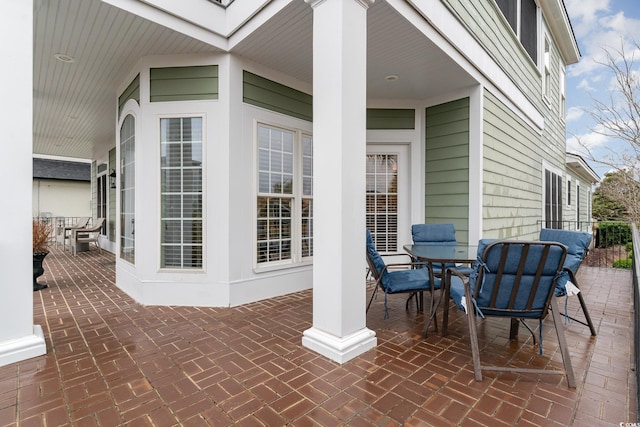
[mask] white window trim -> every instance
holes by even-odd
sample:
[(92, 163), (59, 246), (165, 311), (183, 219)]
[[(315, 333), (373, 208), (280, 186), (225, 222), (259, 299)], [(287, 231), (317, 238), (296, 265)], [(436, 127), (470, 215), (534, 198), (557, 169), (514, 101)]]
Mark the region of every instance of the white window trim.
[(572, 206), (572, 199), (573, 199), (575, 195), (571, 192), (571, 185), (572, 181), (570, 176), (567, 176), (566, 181), (566, 187), (567, 185), (566, 194), (566, 204), (567, 208), (571, 208)]
[(580, 208), (579, 203), (580, 199), (579, 195), (580, 187), (580, 182), (576, 179), (575, 186), (575, 194), (574, 198), (575, 202), (574, 205), (575, 207), (576, 221), (580, 223), (580, 219), (578, 215)]
[[(128, 116), (132, 116), (134, 123), (134, 154), (133, 158), (134, 168), (134, 193), (139, 184), (138, 173), (139, 175), (139, 167), (135, 167), (138, 163), (138, 156), (139, 149), (138, 145), (139, 131), (139, 119), (138, 114), (130, 108), (123, 109), (118, 125), (116, 159), (117, 166), (116, 189), (116, 248), (117, 258), (119, 262), (123, 262), (132, 267), (135, 267), (137, 254), (136, 253), (137, 248), (135, 234), (133, 237), (133, 254), (134, 260), (133, 262), (121, 256), (122, 244), (122, 230), (123, 224), (121, 223), (122, 215), (122, 187), (121, 183), (122, 177), (122, 148), (121, 131), (125, 121)], [(138, 213), (137, 204), (139, 195), (134, 195), (133, 209), (134, 221)], [(130, 103), (137, 106), (137, 104), (134, 100), (130, 100), (125, 104), (125, 108)]]
[[(158, 214), (157, 221), (157, 261), (158, 271), (165, 273), (198, 274), (201, 275), (207, 271), (207, 215), (206, 210), (207, 204), (206, 173), (207, 159), (206, 152), (207, 141), (206, 130), (206, 113), (177, 113), (157, 115), (155, 144), (157, 152), (157, 183), (158, 187), (157, 194), (157, 210)], [(162, 263), (162, 243), (161, 239), (162, 227), (162, 199), (161, 182), (162, 178), (161, 159), (161, 119), (170, 119), (173, 118), (202, 118), (202, 212), (202, 268), (189, 268), (161, 267)]]
[[(264, 119), (253, 119), (253, 186), (252, 241), (253, 272), (257, 273), (288, 269), (313, 265), (313, 257), (302, 257), (301, 239), (302, 235), (302, 193), (303, 189), (302, 168), (303, 157), (302, 142), (303, 135), (307, 135), (313, 139), (313, 135), (311, 131), (303, 129), (292, 124), (284, 124), (276, 120)], [(294, 133), (294, 185), (292, 227), (292, 255), (291, 259), (259, 263), (257, 259), (257, 200), (259, 195), (258, 152), (259, 147), (258, 138), (258, 129), (260, 125), (271, 127)]]
[(548, 108), (552, 107), (551, 98), (553, 92), (551, 86), (552, 81), (551, 74), (551, 51), (552, 45), (548, 35), (545, 31), (542, 37), (542, 60), (540, 61), (541, 65), (542, 87), (542, 97)]

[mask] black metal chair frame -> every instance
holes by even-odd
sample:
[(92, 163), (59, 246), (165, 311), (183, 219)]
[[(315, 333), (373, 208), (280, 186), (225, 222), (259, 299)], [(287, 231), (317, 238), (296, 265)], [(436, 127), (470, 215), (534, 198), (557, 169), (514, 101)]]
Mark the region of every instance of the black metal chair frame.
[[(422, 262), (396, 263), (386, 264), (383, 271), (379, 273), (378, 272), (368, 252), (366, 256), (368, 268), (368, 274), (370, 273), (375, 281), (373, 292), (367, 305), (366, 311), (367, 313), (376, 295), (379, 288), (383, 290), (382, 287), (381, 281), (385, 271), (390, 271), (397, 268), (426, 268)], [(406, 291), (412, 295), (410, 295), (405, 304), (405, 308), (408, 310), (410, 301), (414, 294), (420, 294), (420, 297), (416, 296), (416, 309), (418, 312), (422, 312), (424, 303), (423, 302), (422, 293), (414, 291)], [(411, 258), (408, 254), (387, 254), (386, 256), (404, 256)]]

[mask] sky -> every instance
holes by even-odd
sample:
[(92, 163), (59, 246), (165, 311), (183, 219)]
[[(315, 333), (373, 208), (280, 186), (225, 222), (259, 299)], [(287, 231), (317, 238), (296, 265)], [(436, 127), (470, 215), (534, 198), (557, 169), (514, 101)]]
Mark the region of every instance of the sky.
[[(583, 155), (587, 159), (583, 149), (577, 142), (578, 138), (588, 145), (597, 158), (603, 158), (609, 155), (610, 151), (619, 152), (628, 146), (593, 131), (598, 128), (587, 112), (595, 107), (594, 98), (606, 103), (610, 98), (612, 86), (614, 88), (613, 73), (597, 62), (606, 62), (605, 49), (613, 52), (623, 47), (627, 58), (633, 58), (635, 71), (640, 78), (640, 51), (633, 43), (640, 46), (640, 0), (565, 0), (565, 4), (581, 54), (581, 60), (576, 64), (567, 66), (566, 81), (567, 109), (566, 114), (567, 138), (567, 151)], [(592, 162), (588, 162), (601, 178), (612, 168)]]

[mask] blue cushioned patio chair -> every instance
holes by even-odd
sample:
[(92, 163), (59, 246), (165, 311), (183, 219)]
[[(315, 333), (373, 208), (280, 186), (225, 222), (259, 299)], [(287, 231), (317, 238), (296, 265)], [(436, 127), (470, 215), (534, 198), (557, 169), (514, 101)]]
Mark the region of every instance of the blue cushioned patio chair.
[[(514, 338), (514, 324), (518, 325), (518, 319), (539, 319), (540, 337), (542, 337), (542, 321), (551, 310), (569, 388), (576, 388), (575, 377), (572, 368), (561, 319), (554, 295), (555, 286), (561, 274), (567, 251), (565, 246), (557, 242), (489, 240), (485, 239), (479, 242), (478, 251), (479, 256), (475, 271), (468, 277), (451, 268), (447, 269), (445, 277), (445, 298), (451, 297), (460, 309), (466, 312), (470, 338), (475, 377), (476, 381), (482, 381), (482, 370), (507, 371), (513, 372), (562, 374), (563, 371), (504, 366), (489, 366), (481, 364), (476, 325), (476, 314), (483, 317), (490, 316), (508, 318), (512, 320), (510, 338)], [(448, 304), (444, 304), (443, 335), (447, 335), (448, 317)], [(538, 344), (542, 354), (542, 338)]]
[[(375, 282), (375, 287), (366, 309), (367, 313), (379, 287), (385, 293), (384, 308), (384, 319), (388, 318), (387, 294), (410, 293), (428, 291), (432, 292), (436, 289), (440, 289), (441, 280), (437, 280), (432, 288), (428, 268), (422, 263), (415, 262), (387, 264), (376, 249), (370, 230), (366, 229), (366, 253), (367, 263)], [(422, 309), (421, 305), (418, 302), (418, 309)]]
[[(414, 244), (419, 245), (448, 245), (453, 246), (457, 245), (457, 241), (455, 233), (455, 227), (453, 223), (437, 223), (433, 224), (413, 224), (411, 228), (412, 232), (412, 239)], [(462, 273), (468, 275), (474, 270), (467, 266), (457, 265), (454, 263), (446, 263), (444, 264), (435, 262), (431, 264), (432, 271), (435, 277), (442, 277), (446, 268), (455, 267)], [(432, 298), (432, 304), (431, 311), (432, 315), (427, 323), (427, 328), (433, 319), (434, 322), (436, 332), (438, 327), (435, 315), (434, 298)], [(418, 298), (418, 293), (410, 295), (409, 300), (413, 297)], [(414, 263), (419, 260), (413, 259)], [(427, 333), (425, 328), (425, 338)]]
[[(456, 237), (454, 224), (450, 223), (440, 223), (436, 224), (416, 224), (412, 225), (412, 235), (413, 243), (417, 245), (449, 245), (454, 246), (458, 244)], [(438, 274), (443, 273), (446, 268), (451, 267), (455, 267), (461, 272), (468, 274), (472, 273), (472, 268), (462, 266), (458, 266), (454, 263), (448, 263), (444, 265), (437, 263), (433, 263), (433, 268), (434, 274)]]
[[(591, 234), (584, 232), (543, 228), (540, 233), (539, 237), (541, 241), (552, 241), (559, 242), (567, 247), (567, 256), (564, 263), (564, 270), (563, 274), (559, 279), (556, 286), (555, 295), (559, 297), (567, 295), (566, 286), (569, 281), (579, 289), (578, 282), (576, 278), (577, 271), (583, 260), (587, 255), (592, 238)], [(585, 319), (585, 321), (569, 316), (565, 306), (565, 317), (575, 321), (590, 328), (591, 335), (596, 337), (596, 332), (581, 291), (577, 294)]]

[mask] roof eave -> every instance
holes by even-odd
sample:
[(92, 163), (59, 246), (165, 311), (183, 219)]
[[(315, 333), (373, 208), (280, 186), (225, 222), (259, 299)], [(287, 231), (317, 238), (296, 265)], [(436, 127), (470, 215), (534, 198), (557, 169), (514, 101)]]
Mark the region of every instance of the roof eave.
[(576, 63), (580, 60), (581, 56), (569, 17), (564, 4), (564, 0), (540, 0), (539, 2), (545, 18), (550, 30), (553, 34), (556, 42), (563, 57), (565, 64), (568, 65)]
[(600, 181), (600, 177), (588, 164), (581, 156), (576, 154), (566, 152), (566, 165), (573, 165), (573, 168), (592, 184), (595, 184)]

